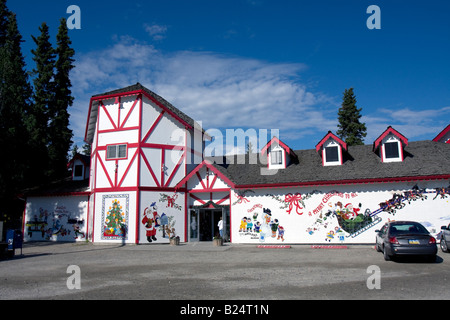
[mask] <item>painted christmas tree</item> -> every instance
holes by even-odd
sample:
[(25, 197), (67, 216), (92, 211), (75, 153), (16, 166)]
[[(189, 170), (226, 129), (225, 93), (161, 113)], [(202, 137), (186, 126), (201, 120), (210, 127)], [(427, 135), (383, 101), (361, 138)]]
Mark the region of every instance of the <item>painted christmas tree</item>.
[(115, 199), (110, 207), (105, 220), (104, 233), (105, 236), (123, 237), (125, 234), (126, 221), (125, 214), (122, 210), (122, 207), (117, 199)]

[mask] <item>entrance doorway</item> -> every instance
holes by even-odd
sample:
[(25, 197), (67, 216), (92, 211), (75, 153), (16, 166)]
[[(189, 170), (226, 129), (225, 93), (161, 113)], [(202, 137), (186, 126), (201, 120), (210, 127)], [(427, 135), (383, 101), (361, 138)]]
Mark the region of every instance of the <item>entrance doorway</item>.
[(212, 241), (214, 236), (219, 236), (219, 230), (217, 225), (219, 221), (222, 216), (222, 210), (201, 209), (200, 212), (200, 231), (199, 229), (200, 235), (200, 241)]
[(225, 241), (229, 241), (228, 230), (230, 221), (229, 214), (227, 208), (209, 209), (205, 209), (191, 209), (189, 219), (189, 241), (212, 241), (215, 236), (219, 236), (219, 232), (218, 223), (222, 217), (223, 223), (223, 237)]

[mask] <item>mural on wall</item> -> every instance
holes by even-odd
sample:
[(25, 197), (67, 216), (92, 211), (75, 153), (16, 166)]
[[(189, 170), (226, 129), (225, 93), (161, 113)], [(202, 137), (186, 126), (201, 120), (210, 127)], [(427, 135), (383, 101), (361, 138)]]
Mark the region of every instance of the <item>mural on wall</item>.
[(79, 217), (79, 214), (75, 213), (69, 208), (63, 205), (57, 205), (53, 211), (39, 207), (39, 215), (36, 214), (32, 219), (26, 222), (25, 227), (25, 232), (27, 235), (29, 240), (48, 240), (71, 241), (85, 239), (85, 234), (83, 230), (84, 223), (84, 219)]
[(102, 208), (102, 220), (103, 224), (101, 236), (102, 240), (127, 240), (128, 236), (129, 202), (129, 194), (124, 194), (122, 195), (103, 195)]
[[(270, 238), (283, 241), (285, 240), (284, 238), (285, 230), (278, 219), (272, 216), (272, 211), (268, 208), (263, 208), (262, 204), (257, 204), (248, 210), (248, 217), (243, 217), (239, 226), (239, 232), (240, 236), (249, 237), (252, 239), (257, 239), (261, 242), (265, 242), (266, 238)], [(260, 211), (256, 209), (262, 209), (262, 215)]]
[[(177, 236), (175, 227), (176, 221), (173, 211), (182, 211), (182, 206), (175, 202), (178, 198), (178, 194), (169, 195), (164, 193), (160, 193), (158, 202), (154, 201), (144, 208), (142, 215), (141, 223), (144, 228), (146, 241), (150, 243), (157, 241), (161, 238), (167, 240), (176, 236)], [(157, 208), (164, 208), (160, 210)]]
[[(420, 203), (427, 200), (447, 199), (450, 195), (450, 188), (439, 188), (421, 189), (417, 185), (403, 192), (394, 193), (391, 197), (374, 206), (373, 196), (362, 195), (357, 192), (343, 192), (336, 190), (331, 190), (326, 192), (319, 190), (313, 190), (307, 193), (293, 192), (285, 194), (256, 194), (251, 190), (245, 190), (235, 194), (236, 200), (233, 205), (241, 207), (252, 206), (245, 213), (241, 213), (238, 229), (239, 235), (243, 241), (250, 240), (268, 241), (285, 240), (285, 228), (279, 224), (281, 220), (287, 227), (286, 235), (298, 235), (297, 239), (301, 237), (306, 242), (344, 242), (348, 239), (354, 239), (370, 230), (375, 230), (374, 226), (386, 220), (390, 220), (405, 208), (415, 203)], [(421, 222), (429, 227), (431, 233), (436, 232), (439, 227), (426, 220)], [(414, 216), (421, 212), (407, 210), (407, 215), (401, 219), (408, 219), (410, 214)], [(293, 220), (295, 216), (302, 217), (302, 224)], [(373, 238), (373, 233), (368, 233), (369, 238)], [(271, 205), (274, 203), (279, 203), (278, 207)], [(305, 231), (306, 238), (300, 234)], [(375, 208), (373, 212), (370, 207)], [(297, 228), (304, 228), (302, 231)]]

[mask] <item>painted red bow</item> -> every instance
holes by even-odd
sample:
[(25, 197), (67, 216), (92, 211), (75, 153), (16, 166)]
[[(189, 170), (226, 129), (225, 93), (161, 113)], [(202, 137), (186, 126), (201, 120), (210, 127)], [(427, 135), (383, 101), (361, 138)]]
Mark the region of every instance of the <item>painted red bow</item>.
[(290, 214), (295, 205), (296, 212), (298, 215), (302, 215), (304, 213), (300, 211), (299, 210), (303, 209), (300, 204), (302, 197), (300, 193), (295, 193), (295, 195), (294, 195), (290, 193), (286, 195), (285, 196), (285, 202), (288, 203), (289, 203), (289, 208), (286, 213)]

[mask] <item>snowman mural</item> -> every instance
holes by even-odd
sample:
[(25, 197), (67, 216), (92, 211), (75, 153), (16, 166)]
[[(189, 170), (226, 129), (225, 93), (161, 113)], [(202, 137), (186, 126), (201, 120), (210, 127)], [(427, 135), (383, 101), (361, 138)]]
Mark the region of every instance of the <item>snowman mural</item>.
[(157, 240), (156, 235), (156, 228), (159, 227), (160, 223), (160, 218), (157, 212), (157, 209), (156, 202), (153, 202), (150, 206), (144, 210), (144, 218), (142, 219), (142, 223), (146, 229), (146, 233), (147, 241), (151, 243), (152, 241), (156, 241)]
[(263, 214), (264, 212), (263, 218), (263, 222), (260, 228), (260, 242), (265, 242), (267, 236), (269, 236), (272, 232), (271, 226), (272, 218), (271, 210), (268, 208), (263, 208)]

